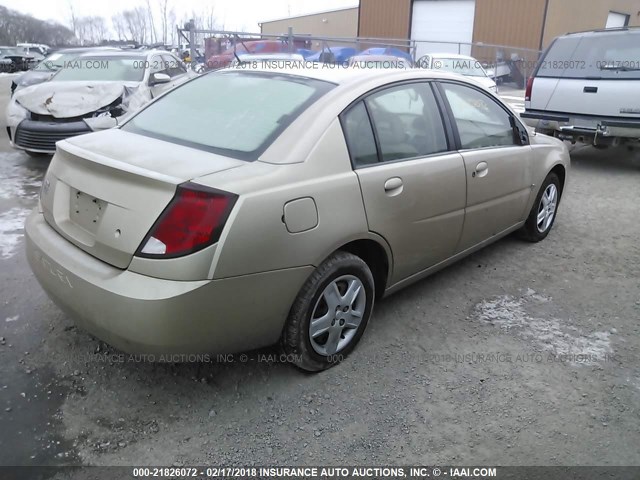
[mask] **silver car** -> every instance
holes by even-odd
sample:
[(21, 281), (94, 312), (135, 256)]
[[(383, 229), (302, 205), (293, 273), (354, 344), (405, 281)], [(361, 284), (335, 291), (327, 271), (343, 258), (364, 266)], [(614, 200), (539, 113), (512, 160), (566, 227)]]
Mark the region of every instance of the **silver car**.
[(279, 343), (298, 367), (315, 372), (334, 365), (352, 351), (364, 333), (376, 301), (515, 231), (528, 241), (540, 241), (550, 233), (567, 179), (570, 158), (563, 142), (528, 130), (510, 108), (475, 83), (456, 75), (423, 70), (325, 69), (266, 71), (240, 71), (231, 69), (205, 74), (164, 95), (117, 128), (60, 141), (43, 183), (39, 207), (26, 222), (27, 254), (32, 269), (49, 296), (83, 328), (124, 351), (140, 353), (231, 353)]
[(49, 81), (17, 89), (7, 105), (6, 120), (11, 146), (35, 156), (55, 153), (55, 142), (63, 139), (113, 127), (120, 124), (131, 114), (159, 95), (184, 82), (193, 76), (178, 58), (168, 52), (151, 50), (134, 52), (101, 50), (96, 52), (89, 49), (88, 53), (73, 56), (62, 60), (61, 66)]

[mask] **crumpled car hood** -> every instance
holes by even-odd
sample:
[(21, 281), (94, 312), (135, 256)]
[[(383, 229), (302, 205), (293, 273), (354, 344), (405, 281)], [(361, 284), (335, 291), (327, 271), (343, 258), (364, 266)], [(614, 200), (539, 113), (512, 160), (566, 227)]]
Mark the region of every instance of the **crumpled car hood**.
[(59, 82), (51, 81), (18, 90), (15, 94), (15, 100), (26, 109), (39, 115), (50, 115), (56, 118), (66, 118), (84, 115), (95, 111), (110, 104), (123, 95), (128, 87), (135, 87), (140, 84), (134, 82), (130, 84), (119, 82)]

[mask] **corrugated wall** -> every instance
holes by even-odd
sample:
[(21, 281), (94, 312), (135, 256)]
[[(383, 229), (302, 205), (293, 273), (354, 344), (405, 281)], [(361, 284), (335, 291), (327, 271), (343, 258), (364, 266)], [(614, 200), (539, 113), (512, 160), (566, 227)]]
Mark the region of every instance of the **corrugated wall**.
[(411, 11), (411, 0), (360, 0), (359, 36), (370, 38), (388, 38), (405, 39), (409, 38)]
[(277, 35), (286, 34), (289, 26), (293, 27), (294, 33), (304, 35), (338, 37), (353, 37), (357, 36), (358, 24), (358, 8), (346, 9), (278, 20), (261, 23), (261, 30), (263, 34), (273, 34)]
[(540, 44), (546, 0), (476, 0), (476, 11), (473, 40), (475, 44), (479, 42), (534, 49), (538, 49)]
[(612, 11), (630, 15), (629, 26), (640, 26), (640, 0), (600, 0), (587, 2), (583, 0), (550, 0), (544, 39), (545, 48), (556, 37), (565, 33), (605, 28), (609, 12)]

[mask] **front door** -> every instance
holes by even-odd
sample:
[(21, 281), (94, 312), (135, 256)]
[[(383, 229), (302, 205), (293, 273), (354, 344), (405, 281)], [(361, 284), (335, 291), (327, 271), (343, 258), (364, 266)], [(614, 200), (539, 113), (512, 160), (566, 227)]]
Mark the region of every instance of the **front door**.
[(458, 251), (463, 251), (497, 235), (522, 221), (531, 194), (532, 180), (531, 164), (533, 157), (531, 147), (518, 135), (515, 127), (517, 120), (488, 93), (466, 85), (442, 82), (441, 86), (448, 103), (458, 131), (462, 156), (465, 164), (467, 184), (467, 198), (464, 228)]

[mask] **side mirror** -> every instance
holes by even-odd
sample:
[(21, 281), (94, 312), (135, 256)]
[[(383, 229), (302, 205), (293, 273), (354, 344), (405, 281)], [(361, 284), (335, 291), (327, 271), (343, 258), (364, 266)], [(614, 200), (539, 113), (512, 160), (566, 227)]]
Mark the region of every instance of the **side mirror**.
[(166, 74), (162, 73), (155, 73), (151, 75), (151, 77), (149, 83), (150, 86), (156, 86), (154, 85), (169, 83), (171, 80), (170, 76)]

